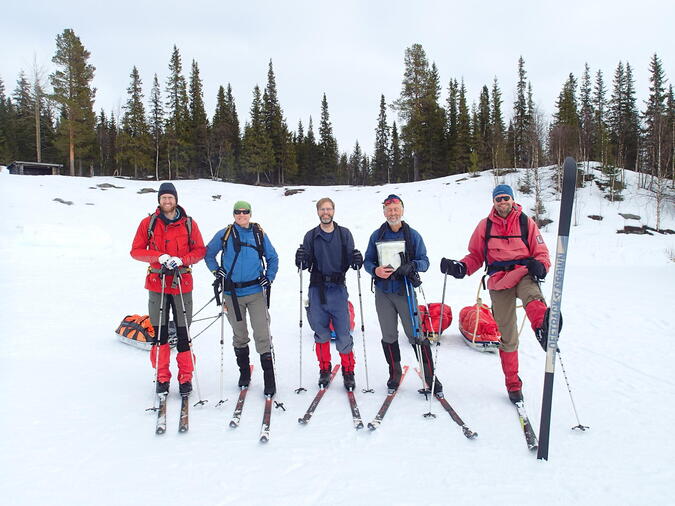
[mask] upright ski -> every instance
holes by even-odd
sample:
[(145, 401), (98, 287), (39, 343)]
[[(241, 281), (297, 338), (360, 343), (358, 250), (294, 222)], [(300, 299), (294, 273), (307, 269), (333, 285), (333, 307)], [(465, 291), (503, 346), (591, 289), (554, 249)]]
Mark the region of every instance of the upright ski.
[(259, 441), (266, 444), (269, 440), (270, 434), (270, 425), (272, 406), (272, 396), (267, 395), (269, 396), (265, 396), (265, 404), (263, 418)]
[(548, 460), (548, 451), (554, 374), (559, 328), (562, 293), (570, 227), (576, 186), (576, 174), (577, 170), (576, 161), (571, 157), (567, 157), (564, 162), (563, 173), (563, 184), (560, 211), (557, 246), (555, 260), (555, 267), (548, 325), (548, 335), (545, 372), (540, 425), (540, 439), (537, 458)]
[[(370, 430), (375, 430), (381, 425), (382, 421), (392, 402), (397, 393), (398, 389), (388, 393), (380, 409), (373, 420), (367, 424)], [(399, 384), (399, 388), (403, 381), (408, 370), (408, 365), (404, 366), (403, 365), (401, 377)]]
[[(235, 428), (239, 426), (240, 421), (242, 413), (247, 392), (248, 392), (248, 387), (240, 387), (240, 391), (233, 415), (229, 423), (230, 428)], [(251, 365), (250, 370), (252, 373), (253, 365)]]
[(519, 401), (515, 403), (518, 414), (521, 426), (523, 430), (528, 448), (528, 449), (532, 451), (537, 450), (538, 446), (537, 438), (535, 434), (534, 430), (529, 420), (529, 418), (525, 409), (524, 401)]
[(364, 426), (354, 394), (353, 390), (348, 390), (347, 394), (349, 401), (354, 427), (357, 430), (362, 429)]
[(160, 435), (166, 433), (166, 420), (167, 400), (168, 394), (158, 394), (159, 404), (157, 411), (156, 434)]
[[(298, 422), (303, 425), (308, 423), (313, 415), (314, 412), (325, 392), (328, 387), (325, 388), (320, 388), (303, 417), (298, 418)], [(340, 367), (340, 364), (336, 364), (332, 370), (328, 386), (331, 384)]]
[[(462, 429), (463, 434), (469, 439), (475, 439), (479, 434), (473, 431), (465, 424), (461, 418), (447, 400), (442, 393), (435, 394), (434, 393), (434, 397), (438, 400), (441, 405), (448, 413), (454, 422), (458, 424)], [(416, 371), (421, 378), (423, 377), (421, 371), (416, 368)], [(425, 383), (426, 387), (426, 392), (430, 392), (430, 388)], [(424, 416), (436, 416), (429, 413)]]
[(181, 406), (179, 424), (179, 432), (182, 433), (189, 431), (189, 395), (181, 395)]

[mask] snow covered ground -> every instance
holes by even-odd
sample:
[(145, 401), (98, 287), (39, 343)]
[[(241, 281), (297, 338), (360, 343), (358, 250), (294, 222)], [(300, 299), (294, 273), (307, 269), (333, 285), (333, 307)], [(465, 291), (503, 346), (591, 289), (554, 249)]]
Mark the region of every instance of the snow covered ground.
[[(156, 207), (156, 193), (137, 194), (142, 187), (158, 187), (157, 183), (107, 178), (23, 177), (0, 173), (0, 257), (5, 270), (0, 279), (2, 318), (0, 359), (0, 485), (3, 504), (205, 504), (507, 504), (673, 504), (675, 442), (669, 433), (675, 417), (675, 391), (672, 310), (675, 297), (675, 235), (638, 236), (615, 233), (627, 223), (618, 212), (641, 215), (641, 224), (654, 225), (654, 201), (637, 189), (631, 178), (624, 202), (609, 203), (593, 184), (579, 190), (570, 243), (562, 307), (565, 323), (560, 344), (582, 424), (592, 427), (584, 433), (569, 430), (576, 423), (559, 365), (556, 370), (549, 462), (539, 461), (529, 453), (514, 409), (507, 399), (497, 356), (479, 353), (462, 344), (456, 321), (460, 308), (474, 303), (480, 275), (459, 281), (449, 278), (446, 302), (451, 305), (456, 319), (442, 338), (438, 370), (450, 403), (479, 437), (469, 441), (434, 400), (435, 420), (424, 419), (428, 406), (417, 393), (418, 376), (409, 373), (379, 431), (354, 431), (340, 376), (328, 391), (308, 426), (297, 423), (315, 393), (318, 370), (306, 321), (302, 340), (304, 393), (298, 396), (298, 275), (292, 257), (305, 231), (317, 224), (314, 200), (327, 195), (336, 201), (336, 221), (352, 230), (358, 247), (364, 252), (369, 234), (383, 222), (380, 202), (391, 191), (403, 196), (407, 221), (424, 236), (432, 266), (423, 279), (428, 302), (440, 301), (443, 278), (437, 269), (441, 256), (462, 257), (474, 226), (489, 210), (494, 179), (488, 172), (474, 179), (455, 176), (424, 182), (376, 187), (306, 187), (303, 193), (284, 197), (284, 188), (259, 188), (206, 181), (177, 181), (179, 201), (198, 223), (206, 241), (231, 220), (231, 204), (240, 198), (252, 202), (253, 220), (261, 223), (279, 252), (281, 268), (272, 293), (272, 325), (279, 377), (277, 400), (285, 402), (287, 412), (273, 411), (270, 444), (257, 443), (263, 407), (260, 367), (258, 361), (240, 427), (234, 430), (227, 426), (237, 396), (235, 363), (227, 331), (225, 353), (225, 394), (230, 400), (219, 409), (219, 324), (195, 339), (199, 385), (208, 405), (192, 409), (190, 432), (177, 434), (179, 399), (174, 383), (169, 401), (167, 435), (154, 436), (155, 415), (143, 411), (152, 404), (153, 375), (146, 353), (118, 342), (113, 333), (123, 315), (146, 312), (147, 296), (142, 286), (146, 266), (129, 257), (130, 243), (139, 221)], [(368, 276), (362, 277), (369, 380), (376, 394), (356, 393), (364, 421), (372, 420), (384, 396), (387, 373)], [(538, 432), (545, 357), (527, 325), (521, 337), (521, 375), (530, 418)], [(210, 300), (212, 277), (203, 262), (195, 266), (195, 308)], [(545, 204), (553, 223), (544, 230), (545, 241), (554, 253), (558, 204), (552, 196)], [(358, 325), (355, 338), (358, 387), (365, 387), (363, 348)], [(401, 336), (404, 363), (414, 366), (414, 355)], [(347, 277), (352, 302), (358, 303), (355, 273)], [(664, 226), (675, 229), (675, 210), (666, 208)], [(532, 197), (517, 198), (529, 213)], [(509, 174), (505, 181), (517, 187), (517, 174)], [(210, 305), (201, 315), (214, 315), (217, 307)], [(99, 189), (104, 182), (124, 188)], [(604, 216), (603, 222), (587, 218), (591, 214)], [(193, 336), (206, 322), (194, 323)]]

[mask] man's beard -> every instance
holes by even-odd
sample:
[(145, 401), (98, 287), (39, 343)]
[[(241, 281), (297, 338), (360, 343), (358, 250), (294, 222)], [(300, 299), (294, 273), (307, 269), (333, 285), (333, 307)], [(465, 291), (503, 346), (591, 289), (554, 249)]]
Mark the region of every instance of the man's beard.
[(328, 216), (322, 216), (320, 219), (321, 223), (326, 225), (332, 223), (333, 219), (332, 217)]
[(402, 218), (398, 217), (396, 218), (386, 218), (387, 221), (389, 225), (397, 225), (401, 223)]

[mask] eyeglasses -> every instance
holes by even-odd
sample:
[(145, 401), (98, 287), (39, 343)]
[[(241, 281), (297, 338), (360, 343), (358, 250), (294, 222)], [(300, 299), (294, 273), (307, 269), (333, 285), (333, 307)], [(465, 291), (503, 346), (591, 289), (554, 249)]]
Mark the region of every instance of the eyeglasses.
[(247, 209), (236, 209), (233, 211), (235, 215), (243, 214), (247, 215), (250, 214), (251, 211)]
[(511, 197), (507, 195), (503, 195), (505, 196), (499, 196), (494, 198), (495, 203), (496, 202), (500, 202), (504, 201), (507, 202), (511, 200)]

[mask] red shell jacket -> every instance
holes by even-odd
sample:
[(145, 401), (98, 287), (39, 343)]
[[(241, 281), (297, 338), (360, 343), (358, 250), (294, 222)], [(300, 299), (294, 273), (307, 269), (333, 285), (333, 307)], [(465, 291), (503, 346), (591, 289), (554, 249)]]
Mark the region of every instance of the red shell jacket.
[[(189, 235), (186, 223), (188, 217), (182, 207), (178, 206), (182, 217), (175, 222), (167, 225), (159, 216), (160, 211), (159, 206), (154, 214), (158, 216), (155, 222), (152, 238), (148, 238), (148, 228), (151, 216), (146, 217), (140, 222), (133, 241), (130, 253), (133, 258), (137, 260), (150, 263), (150, 267), (154, 270), (159, 270), (161, 266), (158, 261), (159, 256), (163, 254), (179, 257), (185, 266), (189, 266), (198, 262), (205, 257), (206, 250), (202, 237), (196, 222), (192, 220), (191, 231)], [(161, 278), (158, 273), (148, 272), (146, 277), (145, 288), (151, 291), (161, 293), (162, 287)], [(190, 293), (194, 287), (191, 273), (186, 273), (181, 276), (182, 282), (181, 288), (183, 293)], [(172, 288), (173, 276), (168, 275), (165, 279), (165, 294), (179, 294), (178, 286)]]
[[(493, 207), (489, 216), (481, 221), (474, 231), (469, 243), (469, 253), (461, 261), (466, 264), (468, 276), (480, 269), (485, 261), (485, 237), (487, 220), (492, 220), (491, 235), (487, 245), (487, 259), (488, 263), (523, 259), (531, 257), (541, 262), (548, 272), (551, 264), (548, 249), (535, 222), (528, 216), (528, 234), (529, 250), (521, 238), (520, 224), (519, 220), (522, 212), (522, 206), (514, 203), (513, 209), (506, 218), (502, 218)], [(501, 290), (515, 287), (522, 278), (528, 274), (527, 266), (515, 265), (513, 270), (496, 272), (490, 276), (487, 287), (491, 290)], [(496, 238), (491, 236), (517, 236), (512, 238)]]

